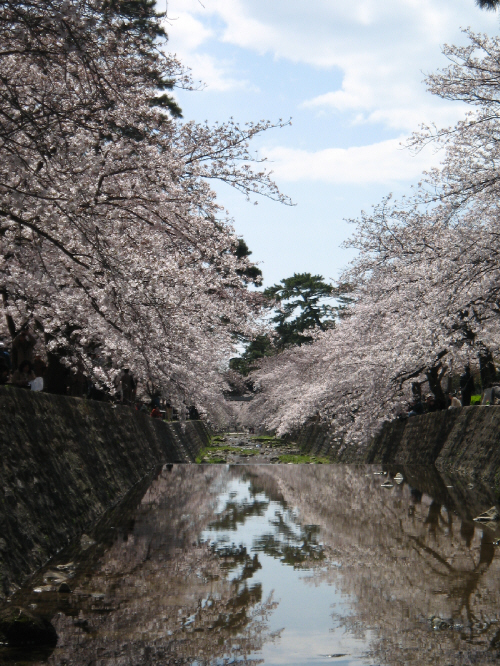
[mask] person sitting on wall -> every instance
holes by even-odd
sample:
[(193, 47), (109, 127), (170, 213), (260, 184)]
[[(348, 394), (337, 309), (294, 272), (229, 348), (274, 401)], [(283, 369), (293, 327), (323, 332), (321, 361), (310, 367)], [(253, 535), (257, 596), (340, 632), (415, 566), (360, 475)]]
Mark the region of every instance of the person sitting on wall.
[(455, 408), (462, 407), (462, 404), (458, 396), (456, 395), (452, 395), (451, 398), (450, 404), (448, 408), (449, 409)]
[(6, 363), (4, 363), (1, 359), (0, 361), (0, 385), (4, 385), (8, 383), (9, 383), (10, 377), (10, 370)]
[(85, 369), (83, 364), (80, 360), (75, 368), (72, 368), (68, 374), (67, 384), (68, 382), (67, 390), (67, 394), (74, 397), (84, 397), (88, 396), (89, 386), (88, 380), (85, 374)]
[(38, 376), (34, 371), (35, 378), (31, 381), (30, 382), (30, 386), (32, 391), (43, 391), (44, 387), (44, 381), (42, 376)]
[(10, 372), (12, 368), (11, 359), (11, 357), (3, 341), (0, 340), (0, 363), (5, 366), (6, 366), (9, 371)]
[(481, 405), (494, 405), (500, 402), (500, 385), (491, 385), (484, 390), (481, 402)]
[(129, 368), (122, 369), (119, 379), (119, 384), (121, 395), (121, 400), (124, 404), (131, 405), (135, 399), (136, 389), (136, 381), (132, 373)]
[(491, 400), (490, 404), (495, 405), (500, 403), (500, 387), (499, 385), (495, 385), (493, 386), (492, 387), (492, 393)]
[(191, 420), (199, 420), (200, 418), (198, 411), (195, 406), (190, 406), (188, 409), (188, 419)]
[(32, 367), (35, 378), (30, 384), (33, 391), (43, 391), (44, 387), (44, 377), (46, 370), (46, 365), (40, 356), (36, 356), (33, 363)]
[(427, 413), (431, 413), (437, 411), (438, 409), (437, 403), (435, 398), (433, 394), (429, 394), (426, 396), (425, 405), (425, 410)]
[(32, 369), (30, 361), (23, 361), (17, 370), (13, 374), (12, 379), (12, 383), (16, 386), (20, 388), (25, 388), (31, 390), (31, 386), (30, 382), (35, 381), (35, 375)]
[(159, 408), (156, 406), (154, 406), (153, 410), (152, 410), (150, 415), (152, 418), (161, 419), (162, 419), (162, 415)]
[(411, 402), (409, 406), (410, 410), (408, 413), (408, 417), (416, 416), (418, 415), (422, 415), (424, 412), (424, 407), (421, 400), (417, 397), (415, 400)]

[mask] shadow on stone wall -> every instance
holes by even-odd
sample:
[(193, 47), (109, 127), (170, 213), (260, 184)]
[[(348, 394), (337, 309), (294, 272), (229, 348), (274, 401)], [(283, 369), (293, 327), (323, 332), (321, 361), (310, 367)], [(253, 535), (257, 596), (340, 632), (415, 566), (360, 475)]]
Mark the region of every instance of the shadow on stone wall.
[(199, 450), (208, 443), (208, 432), (203, 423), (196, 421), (165, 423), (126, 407), (75, 398), (31, 392), (10, 387), (0, 387), (0, 597), (8, 595), (24, 577), (39, 567), (51, 556), (95, 522), (104, 512), (120, 499), (142, 478), (158, 465), (169, 462), (193, 462)]
[(414, 465), (435, 465), (441, 470), (475, 477), (495, 486), (500, 492), (500, 406), (454, 408), (453, 409), (386, 423), (376, 437), (364, 449), (344, 445), (335, 436), (334, 429), (321, 424), (312, 424), (302, 429), (297, 436), (297, 443), (302, 450), (309, 453), (326, 456), (336, 462), (347, 463), (376, 463)]

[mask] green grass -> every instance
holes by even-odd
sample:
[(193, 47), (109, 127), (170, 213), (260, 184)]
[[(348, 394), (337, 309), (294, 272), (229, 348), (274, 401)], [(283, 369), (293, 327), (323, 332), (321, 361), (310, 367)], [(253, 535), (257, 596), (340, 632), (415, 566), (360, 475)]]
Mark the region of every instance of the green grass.
[(312, 456), (305, 454), (293, 455), (295, 454), (284, 454), (279, 457), (279, 462), (282, 463), (305, 464), (309, 463), (316, 464), (330, 464), (330, 460), (326, 458), (322, 457)]
[(219, 446), (209, 446), (202, 449), (195, 460), (196, 463), (216, 463), (214, 462), (223, 463), (227, 461), (224, 459), (215, 457), (212, 457), (218, 453), (229, 453), (246, 454), (250, 456), (257, 455), (260, 453), (254, 450), (237, 447), (233, 447), (228, 445), (223, 445)]

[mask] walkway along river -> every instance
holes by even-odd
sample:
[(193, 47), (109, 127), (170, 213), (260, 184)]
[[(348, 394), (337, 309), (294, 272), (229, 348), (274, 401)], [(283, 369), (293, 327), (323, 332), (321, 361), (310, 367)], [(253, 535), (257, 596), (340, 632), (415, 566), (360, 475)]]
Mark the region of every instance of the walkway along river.
[(21, 606), (50, 620), (57, 634), (57, 645), (40, 649), (0, 647), (0, 663), (79, 666), (85, 663), (102, 666), (264, 664), (369, 666), (494, 664), (500, 657), (500, 533), (495, 519), (484, 525), (472, 519), (495, 504), (495, 492), (478, 484), (441, 476), (432, 468), (332, 465), (174, 465), (167, 465), (139, 485), (91, 531), (54, 558), (10, 598), (9, 607)]

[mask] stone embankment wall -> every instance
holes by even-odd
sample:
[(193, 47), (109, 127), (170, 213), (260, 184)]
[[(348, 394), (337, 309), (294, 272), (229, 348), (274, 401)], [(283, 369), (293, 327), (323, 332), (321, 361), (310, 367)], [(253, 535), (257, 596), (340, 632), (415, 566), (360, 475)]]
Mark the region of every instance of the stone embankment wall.
[(72, 539), (79, 536), (141, 479), (158, 465), (169, 462), (192, 462), (201, 448), (208, 443), (209, 434), (202, 422), (196, 421), (165, 423), (126, 407), (74, 398), (38, 393), (7, 387), (0, 387), (0, 597), (5, 596), (27, 575), (33, 571)]
[(379, 463), (413, 465), (435, 465), (443, 471), (465, 474), (482, 479), (500, 489), (500, 406), (458, 408), (386, 423), (379, 434), (362, 450), (347, 446), (343, 447), (332, 431), (319, 424), (312, 424), (302, 429), (297, 437), (298, 446), (306, 452), (327, 456), (338, 463)]

